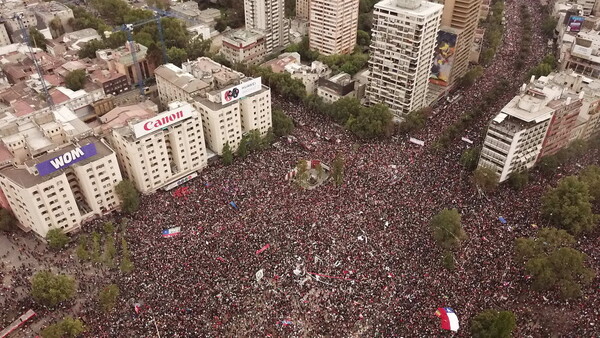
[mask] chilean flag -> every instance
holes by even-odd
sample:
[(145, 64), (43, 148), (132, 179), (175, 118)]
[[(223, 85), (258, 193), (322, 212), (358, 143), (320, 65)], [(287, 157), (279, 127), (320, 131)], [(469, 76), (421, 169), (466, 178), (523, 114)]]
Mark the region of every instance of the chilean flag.
[(162, 231), (162, 236), (166, 238), (167, 237), (171, 237), (175, 236), (179, 234), (181, 229), (180, 227), (177, 227), (168, 229)]
[(456, 332), (459, 328), (459, 322), (457, 317), (453, 309), (448, 307), (443, 308), (438, 308), (435, 315), (441, 319), (441, 325), (442, 329), (454, 331)]

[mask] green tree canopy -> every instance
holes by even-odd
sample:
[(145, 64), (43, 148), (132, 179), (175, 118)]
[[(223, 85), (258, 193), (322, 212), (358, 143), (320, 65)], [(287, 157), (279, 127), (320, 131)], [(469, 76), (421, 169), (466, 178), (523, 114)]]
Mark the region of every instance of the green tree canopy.
[(99, 293), (98, 298), (101, 309), (105, 312), (109, 312), (115, 308), (117, 301), (119, 297), (120, 293), (119, 287), (115, 284), (111, 284), (104, 287)]
[(403, 116), (403, 121), (400, 123), (398, 131), (401, 133), (410, 133), (422, 129), (425, 125), (427, 121), (428, 116), (431, 112), (431, 108), (421, 108), (423, 109), (414, 110)]
[(115, 190), (121, 201), (121, 206), (122, 210), (126, 213), (131, 214), (138, 210), (140, 201), (139, 200), (139, 193), (132, 181), (125, 179), (120, 182), (115, 186)]
[(96, 51), (100, 49), (104, 48), (104, 44), (102, 41), (98, 40), (91, 40), (84, 44), (80, 50), (79, 49), (78, 54), (79, 58), (88, 58), (92, 59), (96, 57)]
[(519, 191), (523, 189), (527, 184), (529, 180), (529, 174), (527, 170), (523, 170), (525, 171), (515, 172), (511, 173), (508, 179), (508, 182), (513, 189)]
[(86, 71), (83, 69), (78, 69), (68, 73), (65, 77), (65, 83), (66, 87), (74, 91), (80, 90), (84, 87), (86, 80)]
[(473, 177), (475, 184), (479, 187), (484, 191), (489, 192), (495, 190), (498, 185), (499, 177), (493, 169), (485, 167), (478, 167), (474, 172)]
[(590, 195), (596, 203), (600, 201), (600, 166), (592, 165), (585, 168), (578, 176), (581, 181), (587, 185)]
[(542, 199), (542, 214), (550, 221), (552, 225), (565, 230), (575, 235), (585, 231), (591, 231), (596, 225), (599, 218), (592, 212), (591, 197), (587, 185), (575, 176), (571, 176), (561, 179), (557, 187), (546, 192)]
[(533, 288), (540, 291), (557, 290), (562, 298), (571, 298), (580, 296), (582, 286), (589, 284), (596, 274), (585, 266), (587, 255), (567, 246), (573, 245), (576, 240), (565, 231), (551, 228), (541, 230), (538, 234), (538, 238), (519, 238), (516, 242), (516, 254), (518, 259), (524, 262), (525, 269), (533, 278)]
[(482, 147), (473, 147), (464, 151), (461, 156), (459, 161), (460, 163), (466, 170), (471, 171), (475, 170), (477, 168), (477, 164), (479, 159), (481, 148)]
[(515, 316), (512, 312), (508, 311), (485, 310), (473, 318), (471, 322), (471, 333), (474, 338), (510, 338), (513, 330), (516, 326), (516, 321)]
[(62, 320), (42, 330), (41, 335), (44, 338), (74, 338), (80, 336), (86, 329), (82, 321), (78, 319), (74, 319), (71, 317), (67, 317)]
[(45, 36), (39, 31), (34, 27), (30, 27), (28, 33), (29, 31), (29, 36), (31, 44), (34, 47), (39, 48), (45, 51), (47, 50), (46, 42), (47, 43)]
[(57, 250), (62, 249), (67, 245), (69, 241), (69, 237), (65, 234), (63, 230), (59, 228), (55, 228), (48, 231), (46, 235), (46, 239), (50, 247)]
[(371, 40), (371, 38), (368, 32), (362, 30), (358, 30), (357, 33), (357, 44), (360, 46), (365, 47), (369, 47)]
[(343, 156), (339, 153), (337, 153), (333, 161), (331, 175), (334, 181), (335, 185), (339, 187), (343, 183), (344, 175), (344, 168), (345, 164)]
[(188, 55), (187, 54), (186, 49), (176, 47), (172, 47), (167, 50), (167, 56), (169, 60), (169, 62), (174, 64), (179, 67), (181, 67), (181, 64), (187, 60), (188, 59)]
[(34, 275), (31, 281), (31, 294), (34, 299), (44, 305), (53, 307), (64, 301), (69, 300), (74, 294), (76, 289), (75, 286), (75, 280), (71, 277), (59, 274), (55, 275), (50, 271), (40, 271)]
[(431, 226), (433, 230), (433, 235), (438, 245), (446, 249), (457, 248), (462, 240), (466, 239), (466, 234), (463, 229), (461, 223), (461, 216), (456, 209), (444, 209), (431, 219)]
[(223, 147), (222, 154), (222, 160), (224, 165), (229, 165), (233, 163), (233, 153), (231, 147), (230, 148), (229, 142), (226, 142)]
[(386, 105), (380, 104), (375, 105), (367, 108), (363, 107), (359, 112), (358, 116), (351, 116), (345, 124), (346, 128), (361, 138), (366, 139), (371, 139), (391, 134), (393, 116)]
[(280, 109), (276, 108), (272, 110), (272, 121), (273, 129), (275, 136), (279, 137), (283, 136), (288, 135), (293, 131), (294, 127), (293, 120), (289, 117)]

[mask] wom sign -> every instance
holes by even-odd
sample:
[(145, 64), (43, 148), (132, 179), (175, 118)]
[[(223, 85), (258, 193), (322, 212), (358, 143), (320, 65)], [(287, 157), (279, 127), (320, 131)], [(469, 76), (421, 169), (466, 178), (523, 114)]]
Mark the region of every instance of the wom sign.
[(50, 160), (45, 161), (40, 163), (35, 166), (38, 171), (40, 176), (44, 176), (52, 173), (61, 169), (68, 167), (73, 164), (96, 155), (97, 151), (94, 143), (90, 143), (81, 147), (71, 150), (65, 153)]

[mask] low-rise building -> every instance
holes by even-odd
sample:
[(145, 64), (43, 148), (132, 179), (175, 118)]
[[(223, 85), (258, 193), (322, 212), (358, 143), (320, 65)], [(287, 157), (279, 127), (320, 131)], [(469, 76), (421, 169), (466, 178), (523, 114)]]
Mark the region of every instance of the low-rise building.
[(340, 73), (330, 78), (321, 78), (318, 80), (317, 95), (322, 98), (324, 103), (331, 103), (335, 102), (341, 98), (346, 97), (356, 97), (354, 92), (355, 88), (355, 82), (349, 74), (345, 73)]
[(301, 58), (299, 53), (295, 52), (290, 53), (283, 53), (276, 58), (268, 61), (262, 64), (261, 63), (261, 67), (266, 67), (270, 68), (272, 72), (277, 73), (282, 73), (286, 71), (286, 67), (291, 64), (296, 64), (301, 65)]
[(103, 90), (105, 96), (110, 95), (117, 95), (121, 93), (125, 92), (131, 89), (126, 75), (120, 73), (116, 71), (111, 71), (107, 69), (98, 69), (88, 74), (92, 82), (98, 84)]
[(129, 84), (139, 83), (137, 68), (134, 63), (131, 51), (132, 46), (136, 48), (135, 53), (135, 57), (139, 65), (141, 73), (141, 81), (154, 77), (154, 70), (155, 66), (147, 59), (147, 47), (135, 42), (133, 43), (126, 42), (125, 46), (114, 50), (106, 49), (96, 51), (96, 57), (106, 63), (107, 68), (110, 70), (115, 70), (120, 73), (126, 75), (128, 80)]
[(240, 29), (238, 30), (232, 30), (222, 34), (222, 47), (220, 52), (226, 59), (232, 63), (241, 63), (250, 65), (259, 64), (266, 56), (266, 52), (265, 35), (256, 31), (244, 29)]
[(23, 229), (33, 231), (37, 236), (45, 237), (50, 229), (58, 228), (68, 232), (79, 228), (84, 221), (97, 215), (101, 215), (118, 207), (119, 201), (114, 188), (122, 179), (116, 156), (110, 147), (102, 140), (90, 135), (90, 129), (65, 107), (53, 111), (31, 115), (6, 122), (0, 127), (1, 147), (7, 151), (2, 152), (10, 160), (2, 159), (3, 166), (0, 170), (0, 186), (12, 211)]
[(50, 1), (48, 2), (40, 2), (32, 7), (33, 12), (34, 11), (39, 23), (43, 23), (45, 27), (49, 28), (52, 38), (57, 38), (66, 32), (71, 32), (72, 30), (69, 21), (74, 18), (72, 9), (66, 5), (56, 1)]
[(162, 104), (166, 106), (169, 102), (177, 101), (186, 102), (195, 96), (204, 93), (209, 88), (209, 84), (195, 77), (191, 74), (172, 64), (166, 64), (158, 67), (155, 72), (157, 87), (159, 94), (159, 99)]
[(132, 181), (140, 192), (149, 193), (161, 188), (168, 189), (196, 176), (198, 172), (207, 166), (207, 156), (200, 113), (190, 103), (171, 102), (167, 111), (157, 115), (145, 109), (139, 105), (134, 106), (118, 107), (99, 118), (101, 122), (109, 127), (110, 133), (109, 139), (115, 150), (120, 163), (126, 176)]
[(328, 66), (323, 63), (319, 61), (313, 61), (310, 66), (306, 66), (301, 64), (291, 63), (285, 66), (285, 71), (290, 73), (292, 78), (300, 80), (304, 84), (307, 94), (311, 95), (316, 93), (319, 80), (324, 77), (328, 77), (331, 73), (331, 71)]

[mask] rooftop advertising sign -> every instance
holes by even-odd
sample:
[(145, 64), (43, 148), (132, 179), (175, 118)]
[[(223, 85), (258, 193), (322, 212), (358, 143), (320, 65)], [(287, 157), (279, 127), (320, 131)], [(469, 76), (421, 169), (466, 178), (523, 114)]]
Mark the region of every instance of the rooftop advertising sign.
[(232, 102), (259, 91), (262, 87), (261, 77), (260, 77), (244, 82), (238, 85), (228, 89), (221, 91), (221, 103), (226, 104)]
[(145, 120), (134, 125), (133, 124), (133, 129), (135, 138), (139, 138), (160, 129), (164, 128), (168, 126), (186, 119), (192, 117), (192, 111), (193, 109), (191, 105), (187, 105), (176, 109), (164, 112), (150, 119)]
[(67, 167), (73, 164), (96, 155), (97, 151), (94, 143), (90, 143), (81, 147), (76, 148), (52, 159), (36, 164), (36, 168), (38, 171), (40, 176), (44, 176), (52, 173), (59, 170)]

